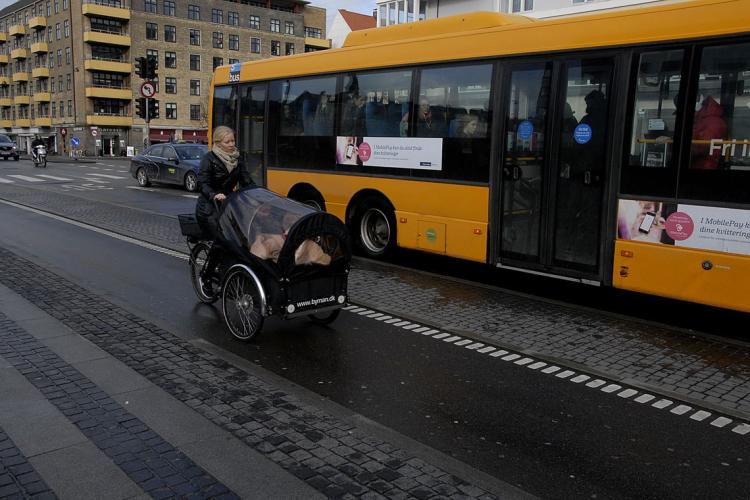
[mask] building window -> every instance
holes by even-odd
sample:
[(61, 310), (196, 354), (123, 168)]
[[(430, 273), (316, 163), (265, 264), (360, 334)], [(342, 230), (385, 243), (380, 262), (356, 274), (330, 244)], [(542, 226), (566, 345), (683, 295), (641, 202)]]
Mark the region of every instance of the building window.
[(190, 106), (190, 120), (191, 120), (195, 121), (200, 120), (200, 105), (192, 104)]
[(55, 0), (54, 3), (54, 10), (55, 14), (58, 14), (60, 9), (58, 8), (60, 7), (59, 0)]
[(260, 17), (255, 15), (250, 15), (249, 18), (249, 28), (253, 29), (260, 30), (260, 23), (261, 25)]
[(223, 23), (223, 10), (219, 9), (212, 9), (212, 22), (215, 23), (219, 24)]
[(52, 118), (56, 118), (56, 104), (57, 103), (53, 102), (51, 104), (51, 116)]
[(67, 101), (68, 105), (68, 109), (67, 114), (72, 117), (73, 115), (73, 107), (72, 100), (69, 100)]
[(57, 63), (58, 67), (62, 66), (62, 49), (58, 49), (57, 52)]
[(190, 70), (199, 71), (200, 71), (200, 55), (191, 54), (190, 57)]
[[(51, 14), (51, 4), (49, 0), (46, 3), (46, 15), (48, 18)], [(7, 31), (7, 26), (6, 29)]]
[(176, 78), (174, 77), (165, 77), (165, 93), (168, 94), (175, 94), (177, 93), (176, 86)]
[(172, 68), (172, 69), (176, 68), (176, 52), (171, 52), (167, 51), (166, 53), (165, 51), (165, 68)]
[(69, 38), (70, 36), (70, 25), (69, 20), (64, 20), (64, 36), (65, 38)]
[(279, 33), (281, 31), (280, 24), (280, 20), (276, 19), (271, 19), (270, 24), (270, 28), (271, 32)]
[(295, 54), (295, 47), (294, 43), (286, 43), (285, 46), (285, 51), (286, 55), (291, 55)]
[(251, 53), (254, 53), (259, 54), (261, 51), (261, 40), (262, 39), (253, 37), (250, 42), (250, 49)]
[(59, 107), (60, 117), (63, 118), (65, 117), (65, 109), (64, 107), (65, 101), (60, 100), (62, 101), (59, 101)]
[(285, 24), (285, 34), (290, 35), (294, 35), (294, 23), (289, 21), (286, 21)]
[(175, 103), (166, 103), (166, 119), (177, 119), (177, 104)]
[(212, 70), (214, 70), (218, 67), (223, 65), (223, 58), (221, 57), (213, 57), (213, 66)]
[(229, 65), (236, 64), (240, 63), (240, 60), (235, 58), (230, 58), (229, 57), (228, 62)]
[(271, 55), (274, 56), (279, 56), (281, 51), (281, 42), (279, 41), (271, 41)]
[(229, 50), (233, 50), (238, 51), (239, 49), (239, 35), (235, 35), (231, 34), (229, 36)]
[(71, 49), (70, 47), (66, 47), (65, 50), (65, 56), (66, 64), (71, 64), (71, 58), (72, 60), (71, 53)]
[(212, 44), (213, 48), (223, 48), (223, 33), (219, 32), (213, 32), (212, 37)]
[(68, 8), (68, 0), (63, 0), (63, 10), (67, 10)]
[(72, 78), (70, 73), (69, 72), (66, 76), (66, 90), (69, 91), (71, 90), (72, 82)]
[(146, 22), (146, 39), (151, 40), (158, 40), (158, 25), (155, 23)]
[(150, 13), (158, 13), (158, 9), (157, 0), (144, 0), (144, 11)]
[(200, 6), (194, 5), (188, 5), (188, 18), (192, 20), (200, 20)]
[(53, 37), (52, 28), (50, 25), (47, 29), (47, 38), (48, 42), (52, 42), (53, 41)]
[(201, 44), (201, 33), (199, 29), (190, 29), (189, 33), (190, 35), (190, 45), (196, 46), (200, 46)]
[(61, 39), (61, 30), (60, 23), (56, 23), (55, 29), (56, 39), (59, 40)]
[(190, 80), (190, 95), (197, 96), (201, 95), (200, 94), (200, 80)]
[(165, 25), (164, 28), (164, 40), (167, 42), (176, 42), (176, 28), (175, 26)]
[(54, 60), (55, 62), (54, 56), (54, 52), (49, 52), (48, 57), (49, 68), (54, 68)]
[(62, 76), (61, 74), (58, 78), (58, 93), (64, 92), (63, 91), (63, 81)]
[(316, 38), (321, 39), (323, 38), (322, 34), (322, 30), (319, 28), (305, 27), (304, 30), (305, 33), (305, 37)]
[(227, 24), (234, 26), (239, 26), (239, 16), (238, 12), (229, 11), (228, 14)]
[(165, 0), (163, 4), (163, 14), (167, 16), (175, 16), (176, 14), (176, 9), (175, 2), (171, 0)]

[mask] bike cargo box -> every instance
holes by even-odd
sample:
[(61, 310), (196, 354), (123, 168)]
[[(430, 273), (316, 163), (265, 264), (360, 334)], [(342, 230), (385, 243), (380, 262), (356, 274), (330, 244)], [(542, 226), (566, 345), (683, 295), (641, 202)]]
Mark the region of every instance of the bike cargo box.
[(182, 235), (183, 235), (189, 238), (200, 239), (204, 239), (204, 235), (202, 230), (194, 214), (179, 214), (178, 217)]

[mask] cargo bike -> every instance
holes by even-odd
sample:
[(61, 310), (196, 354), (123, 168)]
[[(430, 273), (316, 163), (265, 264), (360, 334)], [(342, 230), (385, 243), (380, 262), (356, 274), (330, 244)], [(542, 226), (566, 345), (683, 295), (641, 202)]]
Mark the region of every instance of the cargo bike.
[(220, 207), (219, 226), (220, 258), (216, 269), (210, 274), (214, 279), (206, 280), (206, 266), (213, 242), (203, 233), (193, 214), (178, 215), (182, 233), (186, 237), (190, 251), (189, 265), (192, 285), (199, 300), (210, 305), (221, 298), (221, 307), (226, 324), (233, 336), (245, 342), (260, 333), (265, 318), (275, 316), (287, 319), (305, 316), (318, 324), (328, 324), (335, 320), (349, 299), (347, 287), (351, 256), (351, 244), (347, 227), (336, 217), (283, 197), (262, 188), (253, 187), (232, 193)]

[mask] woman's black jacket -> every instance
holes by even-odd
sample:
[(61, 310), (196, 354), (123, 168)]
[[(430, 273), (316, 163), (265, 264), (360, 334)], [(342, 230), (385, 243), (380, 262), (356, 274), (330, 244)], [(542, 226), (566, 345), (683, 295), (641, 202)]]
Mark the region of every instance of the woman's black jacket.
[(210, 219), (216, 216), (213, 200), (214, 196), (221, 193), (227, 196), (238, 186), (243, 187), (253, 186), (254, 184), (244, 162), (240, 159), (236, 168), (230, 173), (224, 164), (213, 152), (209, 151), (201, 160), (198, 176), (199, 195), (196, 207), (196, 218), (201, 219)]

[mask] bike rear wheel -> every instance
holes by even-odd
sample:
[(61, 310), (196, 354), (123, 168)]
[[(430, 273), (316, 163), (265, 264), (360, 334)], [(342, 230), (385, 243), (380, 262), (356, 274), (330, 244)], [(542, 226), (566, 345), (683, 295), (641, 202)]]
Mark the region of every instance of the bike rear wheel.
[(261, 293), (253, 277), (246, 271), (240, 268), (230, 272), (223, 284), (223, 296), (222, 305), (225, 321), (232, 335), (240, 341), (249, 341), (259, 333), (264, 322)]
[(207, 243), (200, 242), (195, 245), (191, 251), (189, 262), (192, 286), (196, 295), (201, 302), (208, 304), (214, 303), (219, 297), (219, 289), (215, 282), (204, 284), (203, 277), (208, 259), (209, 252), (211, 247)]

